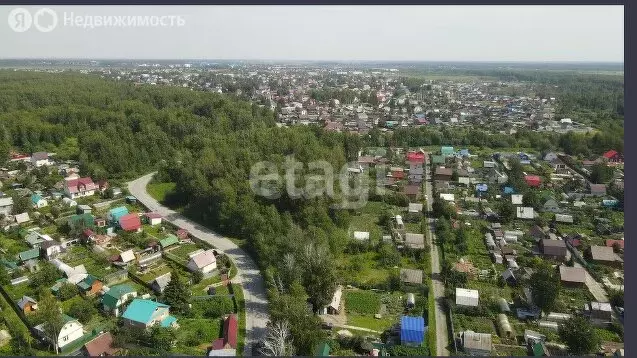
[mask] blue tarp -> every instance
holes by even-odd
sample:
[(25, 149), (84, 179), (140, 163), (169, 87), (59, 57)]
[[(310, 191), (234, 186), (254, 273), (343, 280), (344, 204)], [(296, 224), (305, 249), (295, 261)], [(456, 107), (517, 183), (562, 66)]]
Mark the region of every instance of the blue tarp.
[(507, 186), (505, 187), (504, 188), (504, 194), (512, 194), (514, 193), (514, 189), (511, 187)]
[(400, 330), (401, 343), (415, 343), (419, 344), (424, 341), (425, 327), (424, 322), (424, 318), (422, 317), (402, 316), (401, 319), (401, 332)]
[(483, 183), (481, 184), (477, 184), (476, 186), (476, 190), (479, 192), (487, 192), (488, 188), (487, 184), (483, 184)]

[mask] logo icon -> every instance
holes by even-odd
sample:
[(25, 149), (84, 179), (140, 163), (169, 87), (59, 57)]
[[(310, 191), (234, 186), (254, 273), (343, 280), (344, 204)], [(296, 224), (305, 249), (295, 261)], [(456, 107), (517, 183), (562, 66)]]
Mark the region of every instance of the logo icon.
[(27, 9), (21, 8), (16, 8), (9, 13), (8, 19), (8, 23), (12, 30), (16, 32), (24, 32), (30, 29), (33, 20), (31, 15)]
[(38, 31), (46, 33), (54, 30), (58, 23), (58, 17), (56, 12), (49, 8), (42, 8), (35, 12), (33, 16), (31, 14), (27, 9), (21, 8), (16, 8), (9, 13), (8, 19), (8, 23), (11, 29), (16, 32), (23, 32), (27, 31), (31, 28), (32, 24)]

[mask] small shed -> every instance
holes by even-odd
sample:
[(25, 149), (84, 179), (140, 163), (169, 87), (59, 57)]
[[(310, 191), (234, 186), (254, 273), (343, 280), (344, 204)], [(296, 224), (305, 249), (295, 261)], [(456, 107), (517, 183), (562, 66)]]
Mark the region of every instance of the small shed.
[(503, 313), (507, 313), (511, 312), (510, 306), (509, 305), (505, 298), (500, 297), (498, 300), (498, 304), (501, 312)]
[(402, 316), (401, 319), (400, 340), (402, 345), (411, 346), (419, 346), (424, 342), (425, 329), (424, 318), (421, 316), (416, 317), (408, 316)]
[(479, 303), (479, 293), (477, 290), (473, 290), (461, 288), (456, 288), (456, 305), (462, 306), (477, 307)]
[(369, 232), (355, 231), (353, 235), (354, 235), (354, 239), (358, 241), (369, 241), (370, 234)]

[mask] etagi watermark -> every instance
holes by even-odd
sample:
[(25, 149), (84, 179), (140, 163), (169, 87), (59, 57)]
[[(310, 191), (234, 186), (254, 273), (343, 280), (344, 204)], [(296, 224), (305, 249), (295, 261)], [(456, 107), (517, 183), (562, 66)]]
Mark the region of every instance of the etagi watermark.
[[(358, 209), (363, 207), (368, 200), (370, 185), (370, 176), (356, 163), (346, 163), (339, 171), (335, 171), (332, 165), (326, 161), (317, 161), (309, 162), (306, 169), (303, 163), (298, 161), (292, 156), (287, 156), (283, 164), (284, 176), (280, 174), (280, 166), (275, 163), (267, 161), (259, 162), (252, 166), (250, 174), (250, 185), (255, 194), (272, 200), (280, 198), (284, 190), (290, 199), (298, 199), (302, 198), (309, 199), (326, 196), (337, 201), (331, 207), (339, 209)], [(384, 194), (383, 182), (385, 170), (377, 168), (376, 193), (380, 195)], [(335, 190), (335, 182), (338, 181), (340, 192)]]
[[(164, 15), (160, 16), (152, 15), (116, 15), (77, 15), (73, 12), (63, 12), (63, 26), (90, 29), (104, 27), (181, 27), (185, 25), (185, 19), (179, 15)], [(22, 8), (16, 8), (9, 13), (8, 20), (8, 24), (11, 29), (16, 32), (25, 32), (29, 30), (33, 27), (39, 31), (45, 33), (53, 31), (59, 24), (59, 17), (57, 12), (49, 8), (42, 8), (36, 11), (32, 15), (29, 10)]]

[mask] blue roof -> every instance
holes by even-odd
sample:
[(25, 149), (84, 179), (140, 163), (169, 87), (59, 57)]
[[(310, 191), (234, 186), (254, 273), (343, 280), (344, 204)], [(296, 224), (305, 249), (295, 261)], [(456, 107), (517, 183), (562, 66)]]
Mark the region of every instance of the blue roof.
[(514, 189), (511, 187), (508, 186), (504, 187), (504, 193), (506, 194), (510, 194), (514, 193)]
[(125, 206), (121, 206), (121, 207), (114, 208), (108, 211), (110, 215), (114, 221), (118, 221), (120, 217), (121, 217), (129, 213), (127, 208)]
[(478, 191), (485, 192), (489, 189), (488, 188), (487, 184), (477, 184), (476, 186), (476, 190)]
[(164, 320), (163, 319), (160, 325), (162, 326), (160, 327), (170, 327), (172, 323), (176, 322), (177, 319), (173, 316), (168, 315)]
[(460, 155), (467, 156), (471, 155), (470, 154), (470, 153), (468, 149), (461, 149), (460, 151)]
[(41, 196), (37, 194), (33, 194), (31, 197), (31, 201), (35, 204), (37, 204), (41, 199), (42, 201), (42, 197)]
[(169, 306), (161, 303), (149, 300), (139, 299), (134, 299), (127, 308), (122, 317), (129, 320), (142, 323), (147, 324), (152, 320), (154, 314), (157, 309), (162, 307), (169, 308)]
[(425, 327), (424, 324), (424, 317), (401, 316), (401, 330), (400, 332), (401, 342), (422, 343), (424, 340)]

